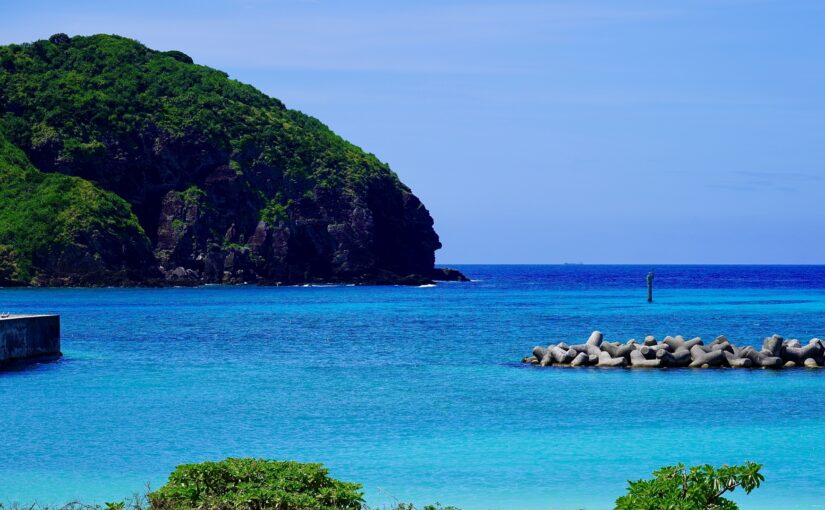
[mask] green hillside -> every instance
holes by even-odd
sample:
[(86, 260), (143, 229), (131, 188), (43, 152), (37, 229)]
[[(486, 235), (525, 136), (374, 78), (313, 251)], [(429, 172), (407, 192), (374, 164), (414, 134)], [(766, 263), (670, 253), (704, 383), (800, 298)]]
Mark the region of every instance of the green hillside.
[[(148, 256), (150, 249), (149, 242), (127, 203), (116, 195), (102, 190), (86, 180), (59, 174), (45, 174), (35, 169), (21, 150), (11, 144), (0, 130), (0, 251), (0, 283), (31, 283), (31, 279), (38, 274), (49, 273), (58, 276), (67, 274), (105, 279), (103, 272), (116, 268), (124, 271), (139, 270), (139, 256)], [(134, 250), (134, 254), (123, 253), (122, 247)], [(136, 263), (129, 267), (130, 260)], [(123, 268), (121, 262), (128, 262)]]
[[(59, 276), (71, 284), (87, 270), (73, 271), (54, 254), (83, 237), (79, 232), (108, 232), (106, 254), (89, 245), (90, 253), (107, 271), (124, 275), (124, 285), (157, 279), (233, 283), (249, 281), (283, 283), (314, 281), (351, 281), (367, 283), (414, 283), (446, 275), (433, 269), (435, 251), (441, 246), (428, 211), (386, 164), (331, 132), (325, 125), (216, 70), (195, 64), (184, 52), (152, 50), (135, 41), (114, 35), (68, 36), (59, 33), (46, 40), (0, 47), (0, 127), (5, 133), (4, 151), (10, 154), (21, 182), (4, 190), (0, 207), (11, 222), (3, 227), (4, 244), (16, 254), (18, 278)], [(34, 206), (30, 212), (11, 202), (25, 187)], [(19, 232), (27, 222), (36, 234), (23, 240)], [(148, 239), (149, 251), (134, 248)], [(60, 209), (64, 217), (52, 217), (48, 211)], [(9, 143), (23, 151), (30, 164)]]

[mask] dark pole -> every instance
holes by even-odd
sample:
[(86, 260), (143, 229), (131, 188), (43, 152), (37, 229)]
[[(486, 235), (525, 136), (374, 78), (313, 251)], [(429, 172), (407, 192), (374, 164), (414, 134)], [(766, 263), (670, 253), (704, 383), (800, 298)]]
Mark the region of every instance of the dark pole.
[(653, 299), (653, 285), (654, 273), (652, 269), (648, 274), (647, 276), (648, 294), (648, 303), (652, 303)]

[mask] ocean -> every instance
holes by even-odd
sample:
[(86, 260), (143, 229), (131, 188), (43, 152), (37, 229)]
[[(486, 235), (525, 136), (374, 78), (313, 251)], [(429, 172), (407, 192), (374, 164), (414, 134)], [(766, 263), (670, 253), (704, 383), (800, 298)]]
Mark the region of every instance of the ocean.
[(667, 463), (736, 463), (752, 460), (764, 464), (765, 485), (740, 501), (745, 509), (812, 509), (825, 507), (825, 370), (654, 370), (539, 368), (519, 363), (536, 344), (583, 342), (595, 328), (611, 340), (682, 334), (711, 340), (721, 333), (737, 343), (761, 345), (762, 338), (773, 333), (802, 340), (825, 335), (825, 266), (655, 266), (654, 303), (646, 303), (646, 275), (652, 266), (478, 266), (457, 266), (475, 281), (468, 283), (443, 283), (433, 287), (294, 287), (216, 286), (158, 289), (1, 289), (0, 312), (62, 314), (63, 360), (0, 374), (0, 503), (110, 502), (161, 484), (176, 465), (239, 455), (324, 463), (338, 479), (363, 483), (368, 504), (379, 507), (398, 501), (451, 503), (465, 510), (508, 509), (609, 509), (631, 480), (645, 477)]

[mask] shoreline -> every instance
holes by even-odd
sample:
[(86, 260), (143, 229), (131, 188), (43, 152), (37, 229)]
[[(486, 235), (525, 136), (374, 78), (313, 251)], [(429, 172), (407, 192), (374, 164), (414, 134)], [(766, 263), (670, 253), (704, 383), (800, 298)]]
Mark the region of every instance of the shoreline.
[(432, 274), (428, 277), (416, 274), (401, 276), (389, 272), (381, 275), (336, 279), (311, 279), (295, 281), (276, 281), (270, 280), (211, 282), (195, 277), (189, 278), (183, 277), (138, 279), (126, 278), (103, 278), (95, 282), (90, 282), (83, 278), (78, 279), (68, 278), (64, 279), (54, 278), (46, 280), (44, 285), (16, 283), (5, 286), (0, 284), (0, 289), (33, 288), (136, 288), (180, 288), (210, 286), (245, 286), (250, 285), (264, 287), (288, 287), (345, 285), (350, 286), (406, 286), (413, 287), (425, 285), (434, 285), (440, 282), (471, 282), (472, 280), (456, 269), (446, 268), (435, 268)]

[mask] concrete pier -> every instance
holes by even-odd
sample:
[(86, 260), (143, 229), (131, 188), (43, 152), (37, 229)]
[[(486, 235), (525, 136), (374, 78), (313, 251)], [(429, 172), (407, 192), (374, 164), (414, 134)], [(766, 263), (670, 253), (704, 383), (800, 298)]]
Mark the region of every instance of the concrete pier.
[(7, 317), (0, 318), (0, 369), (23, 363), (54, 360), (61, 356), (60, 345), (60, 315), (12, 315)]

